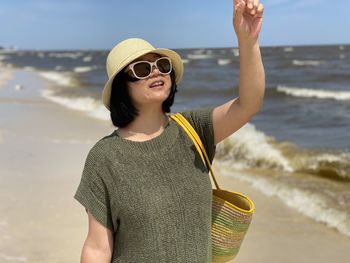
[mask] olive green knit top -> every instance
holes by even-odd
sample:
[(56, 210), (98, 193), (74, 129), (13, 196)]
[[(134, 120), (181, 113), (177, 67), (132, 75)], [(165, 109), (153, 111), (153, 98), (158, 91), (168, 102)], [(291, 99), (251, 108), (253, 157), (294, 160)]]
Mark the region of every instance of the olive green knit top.
[[(120, 137), (116, 131), (98, 141), (91, 149), (87, 156), (81, 180), (74, 197), (103, 225), (112, 231), (114, 236), (113, 263), (150, 262), (162, 262), (166, 263), (175, 262), (191, 262), (202, 263), (211, 262), (211, 226), (212, 188), (207, 169), (192, 142), (183, 129), (175, 121), (171, 120), (164, 130), (158, 137), (142, 142), (131, 141)], [(214, 158), (215, 153), (214, 136), (212, 121), (213, 106), (189, 111), (182, 112), (183, 116), (190, 122), (200, 137), (207, 151), (210, 161)]]

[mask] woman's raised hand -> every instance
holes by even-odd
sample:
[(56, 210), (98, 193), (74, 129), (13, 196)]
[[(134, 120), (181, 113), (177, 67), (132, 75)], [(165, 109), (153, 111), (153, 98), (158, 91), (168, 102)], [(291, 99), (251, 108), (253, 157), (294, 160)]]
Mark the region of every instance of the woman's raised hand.
[(244, 42), (255, 43), (258, 39), (259, 33), (261, 29), (264, 9), (263, 4), (258, 0), (234, 0), (234, 10), (233, 25), (239, 42)]

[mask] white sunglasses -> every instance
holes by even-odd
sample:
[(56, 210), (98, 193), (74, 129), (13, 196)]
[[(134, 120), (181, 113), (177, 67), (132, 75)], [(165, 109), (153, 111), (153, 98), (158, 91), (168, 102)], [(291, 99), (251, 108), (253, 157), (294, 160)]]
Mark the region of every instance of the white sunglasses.
[(138, 79), (144, 79), (148, 78), (151, 74), (153, 70), (153, 66), (154, 66), (158, 69), (161, 74), (165, 75), (169, 74), (172, 70), (172, 66), (171, 59), (167, 57), (162, 57), (157, 59), (157, 60), (153, 62), (147, 61), (138, 61), (130, 64), (124, 71), (125, 72), (131, 70), (134, 76)]

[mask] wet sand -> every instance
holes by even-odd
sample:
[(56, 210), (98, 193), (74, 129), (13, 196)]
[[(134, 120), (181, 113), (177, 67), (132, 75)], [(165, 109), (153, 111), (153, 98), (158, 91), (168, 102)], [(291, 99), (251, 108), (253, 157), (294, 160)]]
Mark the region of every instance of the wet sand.
[[(33, 72), (18, 70), (14, 70), (12, 78), (8, 77), (2, 83), (0, 89), (0, 212), (0, 262), (55, 262), (60, 263), (79, 262), (81, 249), (87, 233), (87, 217), (84, 209), (73, 197), (80, 178), (86, 155), (94, 143), (114, 129), (109, 123), (92, 118), (81, 112), (69, 110), (45, 99), (40, 96), (41, 91), (48, 87), (49, 83)], [(251, 226), (239, 254), (234, 262), (240, 263), (251, 262), (271, 263), (276, 262), (290, 263), (303, 262), (313, 263), (340, 262), (350, 262), (350, 238), (335, 231), (302, 215), (286, 206), (275, 197), (267, 197), (246, 183), (226, 176), (222, 170), (217, 179), (222, 188), (242, 192), (250, 196), (256, 202), (256, 212)], [(24, 85), (22, 90), (14, 89), (17, 84)], [(214, 170), (215, 168), (220, 164), (214, 162)]]

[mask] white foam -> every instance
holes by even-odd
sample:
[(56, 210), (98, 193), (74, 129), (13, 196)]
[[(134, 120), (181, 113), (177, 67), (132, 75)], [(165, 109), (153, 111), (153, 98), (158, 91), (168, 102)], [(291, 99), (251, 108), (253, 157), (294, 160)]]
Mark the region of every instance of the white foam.
[(56, 71), (60, 71), (64, 68), (60, 65), (56, 65), (55, 68)]
[(332, 91), (328, 90), (312, 89), (301, 88), (295, 87), (291, 87), (280, 85), (279, 86), (278, 84), (277, 91), (285, 93), (285, 94), (297, 97), (304, 97), (309, 98), (307, 97), (312, 97), (320, 99), (325, 99), (344, 100), (350, 100), (350, 92), (348, 91)]
[(2, 61), (8, 58), (8, 56), (4, 55), (0, 55), (0, 61)]
[(81, 73), (92, 71), (98, 68), (97, 67), (96, 65), (92, 66), (88, 66), (80, 67), (76, 67), (74, 68), (74, 72)]
[(233, 48), (232, 51), (234, 55), (235, 56), (239, 56), (239, 49), (237, 48)]
[(203, 49), (198, 49), (193, 51), (194, 54), (202, 54), (206, 52), (206, 50), (202, 48)]
[(52, 94), (54, 93), (50, 90), (45, 90), (41, 92), (43, 97), (70, 109), (71, 109), (84, 112), (93, 117), (97, 119), (104, 120), (108, 120), (110, 119), (109, 114), (109, 112), (104, 106), (101, 102), (89, 97), (71, 98), (56, 96)]
[(293, 65), (300, 66), (318, 66), (325, 63), (324, 61), (314, 60), (293, 60), (292, 63)]
[(64, 86), (70, 87), (74, 86), (74, 82), (72, 78), (67, 74), (63, 73), (59, 73), (54, 71), (48, 71), (44, 72), (39, 72), (40, 75), (45, 78), (59, 85)]
[(76, 59), (82, 56), (82, 53), (80, 52), (62, 52), (64, 53), (58, 52), (52, 52), (48, 54), (49, 57), (62, 58), (67, 58)]
[(350, 216), (347, 212), (335, 209), (327, 206), (327, 202), (321, 194), (299, 189), (286, 184), (278, 180), (268, 180), (262, 177), (254, 176), (248, 174), (227, 172), (223, 170), (223, 174), (227, 176), (234, 177), (242, 181), (248, 182), (255, 188), (269, 196), (276, 196), (280, 199), (287, 205), (297, 210), (301, 213), (319, 222), (326, 223), (329, 227), (333, 227), (343, 234), (350, 236)]
[(46, 55), (42, 52), (38, 52), (37, 55), (39, 58), (44, 58), (45, 56)]
[(232, 60), (230, 59), (218, 59), (217, 63), (219, 64), (217, 65), (226, 65), (232, 63)]
[(192, 59), (204, 59), (211, 58), (213, 55), (213, 51), (211, 50), (201, 49), (197, 49), (199, 50), (195, 50), (194, 49), (193, 54), (189, 54), (188, 53), (187, 58)]
[(286, 47), (282, 49), (285, 51), (283, 52), (293, 52), (294, 50), (294, 48), (292, 47)]
[(212, 57), (212, 55), (210, 54), (189, 54), (186, 56), (190, 59), (207, 59)]
[(218, 157), (224, 160), (228, 160), (233, 168), (238, 169), (242, 169), (258, 167), (281, 169), (290, 172), (294, 170), (289, 163), (288, 159), (283, 156), (281, 152), (272, 145), (273, 138), (266, 136), (262, 131), (258, 131), (253, 124), (248, 123), (223, 141), (217, 145), (217, 153)]
[(2, 259), (6, 261), (13, 262), (26, 262), (28, 260), (27, 257), (23, 256), (13, 256), (7, 255), (3, 253), (0, 252), (0, 259)]
[(88, 62), (92, 61), (93, 57), (91, 56), (85, 56), (83, 59), (84, 62)]
[(340, 178), (346, 179), (350, 179), (349, 169), (350, 167), (350, 154), (344, 152), (342, 153), (335, 153), (333, 154), (329, 153), (325, 153), (317, 155), (313, 155), (303, 159), (298, 162), (305, 167), (300, 167), (310, 169), (314, 171), (318, 171), (324, 167), (332, 167), (333, 171), (335, 171)]
[(182, 59), (182, 62), (185, 64), (189, 63), (191, 61), (188, 59)]

